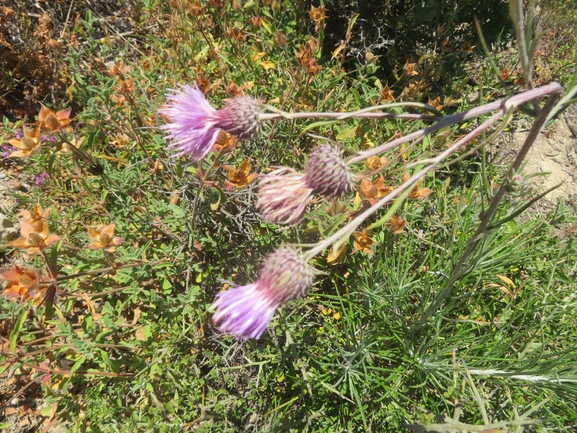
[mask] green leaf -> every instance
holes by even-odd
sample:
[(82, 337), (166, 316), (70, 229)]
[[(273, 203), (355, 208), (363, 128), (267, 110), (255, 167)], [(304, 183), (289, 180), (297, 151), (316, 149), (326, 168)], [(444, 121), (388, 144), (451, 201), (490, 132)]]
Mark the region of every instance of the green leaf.
[(70, 370), (70, 377), (72, 377), (75, 371), (76, 371), (81, 367), (84, 362), (86, 358), (85, 356), (81, 356), (74, 364)]
[(215, 211), (219, 208), (221, 204), (225, 199), (226, 198), (220, 189), (212, 187), (210, 189), (209, 187), (210, 201), (210, 206), (211, 210)]
[(47, 406), (40, 410), (40, 414), (45, 417), (49, 417), (53, 416), (55, 412), (58, 405), (58, 403), (55, 403), (55, 404), (48, 406)]
[(29, 310), (28, 309), (21, 313), (21, 314), (16, 321), (12, 330), (9, 338), (10, 344), (10, 348), (11, 352), (16, 353), (16, 343), (20, 332), (24, 324), (26, 318), (28, 314)]
[(51, 245), (50, 253), (47, 256), (47, 263), (53, 275), (56, 276), (58, 273), (58, 263), (57, 265), (58, 255), (62, 245), (62, 241), (57, 241)]
[(314, 122), (302, 128), (300, 135), (304, 135), (306, 131), (313, 129), (317, 127), (326, 126), (334, 124), (338, 122), (337, 120), (329, 120), (327, 121), (322, 121)]
[(275, 35), (275, 33), (272, 26), (272, 23), (268, 20), (266, 18), (262, 18), (262, 24), (265, 29), (272, 35)]
[(357, 136), (357, 132), (358, 126), (354, 126), (356, 127), (344, 129), (339, 132), (336, 137), (337, 140), (341, 140), (349, 138), (354, 138)]

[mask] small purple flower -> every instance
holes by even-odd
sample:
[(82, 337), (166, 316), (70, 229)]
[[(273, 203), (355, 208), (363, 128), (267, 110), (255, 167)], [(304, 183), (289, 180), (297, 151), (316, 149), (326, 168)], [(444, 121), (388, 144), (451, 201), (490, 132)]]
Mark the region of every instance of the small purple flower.
[(265, 221), (280, 224), (295, 224), (301, 220), (311, 196), (317, 194), (327, 197), (336, 197), (353, 192), (352, 174), (348, 170), (337, 149), (330, 145), (321, 145), (314, 149), (310, 154), (306, 163), (304, 173), (299, 173), (289, 168), (281, 168), (260, 177), (259, 186), (259, 194), (256, 206), (261, 213)]
[(35, 181), (38, 187), (40, 187), (44, 181), (46, 179), (49, 177), (47, 173), (46, 172), (42, 172), (40, 175), (36, 175), (35, 177)]
[(167, 116), (171, 122), (160, 127), (168, 132), (166, 137), (170, 142), (168, 149), (176, 151), (176, 156), (188, 156), (194, 162), (203, 159), (211, 150), (220, 131), (223, 130), (239, 138), (251, 138), (259, 131), (259, 107), (257, 101), (251, 97), (241, 96), (229, 100), (223, 109), (217, 110), (211, 106), (202, 92), (196, 86), (183, 85), (181, 90), (174, 90), (167, 97), (170, 103), (158, 111)]
[(18, 150), (17, 148), (8, 144), (3, 144), (1, 147), (2, 152), (1, 153), (4, 158), (8, 158), (13, 152)]
[(259, 277), (256, 282), (245, 286), (238, 287), (219, 293), (211, 307), (216, 310), (212, 320), (221, 331), (229, 333), (240, 339), (258, 339), (263, 333), (278, 309), (285, 303), (305, 296), (307, 291), (313, 285), (315, 270), (302, 257), (297, 250), (289, 246), (282, 246), (269, 254), (263, 263)]

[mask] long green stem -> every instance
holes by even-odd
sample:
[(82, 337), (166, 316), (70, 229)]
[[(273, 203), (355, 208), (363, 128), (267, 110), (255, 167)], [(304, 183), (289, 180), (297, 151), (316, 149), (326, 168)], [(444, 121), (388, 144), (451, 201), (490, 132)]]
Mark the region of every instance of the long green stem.
[(414, 332), (422, 327), (451, 293), (455, 284), (462, 276), (471, 271), (472, 267), (466, 265), (467, 261), (483, 236), (492, 219), (496, 213), (499, 205), (506, 191), (505, 187), (508, 181), (520, 167), (533, 143), (542, 129), (547, 119), (549, 113), (554, 107), (560, 94), (556, 93), (551, 95), (543, 108), (541, 116), (537, 118), (516, 158), (510, 167), (506, 177), (489, 204), (488, 210), (481, 215), (481, 221), (477, 229), (470, 239), (465, 250), (457, 263), (445, 288), (437, 298), (428, 308), (419, 321), (411, 331)]
[(386, 204), (400, 195), (406, 190), (412, 187), (447, 158), (472, 139), (478, 136), (485, 130), (506, 114), (501, 110), (465, 136), (459, 140), (435, 158), (431, 159), (432, 163), (412, 176), (404, 183), (362, 213), (342, 228), (326, 239), (320, 242), (314, 247), (306, 252), (304, 256), (306, 260), (310, 260), (325, 249), (342, 238), (350, 235), (368, 218), (375, 213)]

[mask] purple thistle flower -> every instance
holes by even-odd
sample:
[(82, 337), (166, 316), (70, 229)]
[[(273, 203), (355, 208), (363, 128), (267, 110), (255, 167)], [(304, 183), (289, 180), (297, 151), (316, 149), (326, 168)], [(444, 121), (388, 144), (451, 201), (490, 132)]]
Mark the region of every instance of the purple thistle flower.
[(258, 339), (263, 333), (278, 309), (285, 303), (305, 296), (314, 281), (314, 269), (301, 256), (295, 248), (288, 246), (281, 246), (266, 257), (263, 263), (259, 277), (256, 282), (246, 286), (236, 287), (217, 294), (216, 298), (211, 308), (217, 310), (212, 319), (221, 331), (229, 333), (240, 339)]
[(348, 170), (337, 149), (330, 145), (321, 145), (314, 149), (310, 154), (306, 163), (304, 173), (299, 173), (289, 168), (281, 168), (260, 177), (259, 188), (259, 195), (256, 206), (263, 216), (264, 221), (281, 224), (295, 224), (301, 219), (312, 194), (317, 194), (327, 197), (336, 197), (353, 192), (352, 174)]
[(194, 87), (187, 85), (182, 86), (181, 90), (174, 90), (167, 97), (170, 103), (158, 111), (169, 117), (170, 123), (160, 127), (168, 132), (166, 139), (171, 140), (168, 149), (176, 151), (176, 156), (188, 156), (194, 162), (203, 159), (211, 150), (220, 131), (223, 130), (239, 138), (250, 138), (256, 135), (259, 129), (259, 106), (255, 99), (245, 96), (240, 96), (228, 101), (223, 109), (217, 110), (211, 106), (195, 83)]

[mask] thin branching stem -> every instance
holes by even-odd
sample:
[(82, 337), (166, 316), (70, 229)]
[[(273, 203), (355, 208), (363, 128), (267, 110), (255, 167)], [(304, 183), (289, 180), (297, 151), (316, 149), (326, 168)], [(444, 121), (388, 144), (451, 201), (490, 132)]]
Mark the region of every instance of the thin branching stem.
[(430, 305), (419, 321), (412, 330), (413, 332), (419, 329), (424, 325), (450, 294), (456, 282), (465, 274), (472, 270), (472, 266), (466, 266), (467, 261), (483, 236), (497, 211), (499, 205), (506, 191), (505, 188), (509, 180), (520, 167), (528, 152), (544, 125), (550, 111), (554, 108), (555, 104), (559, 97), (559, 93), (555, 93), (550, 96), (542, 110), (542, 114), (534, 123), (523, 145), (509, 169), (505, 179), (493, 197), (487, 210), (481, 216), (481, 221), (477, 229), (468, 242), (467, 246), (454, 269), (448, 282), (444, 289), (434, 302)]

